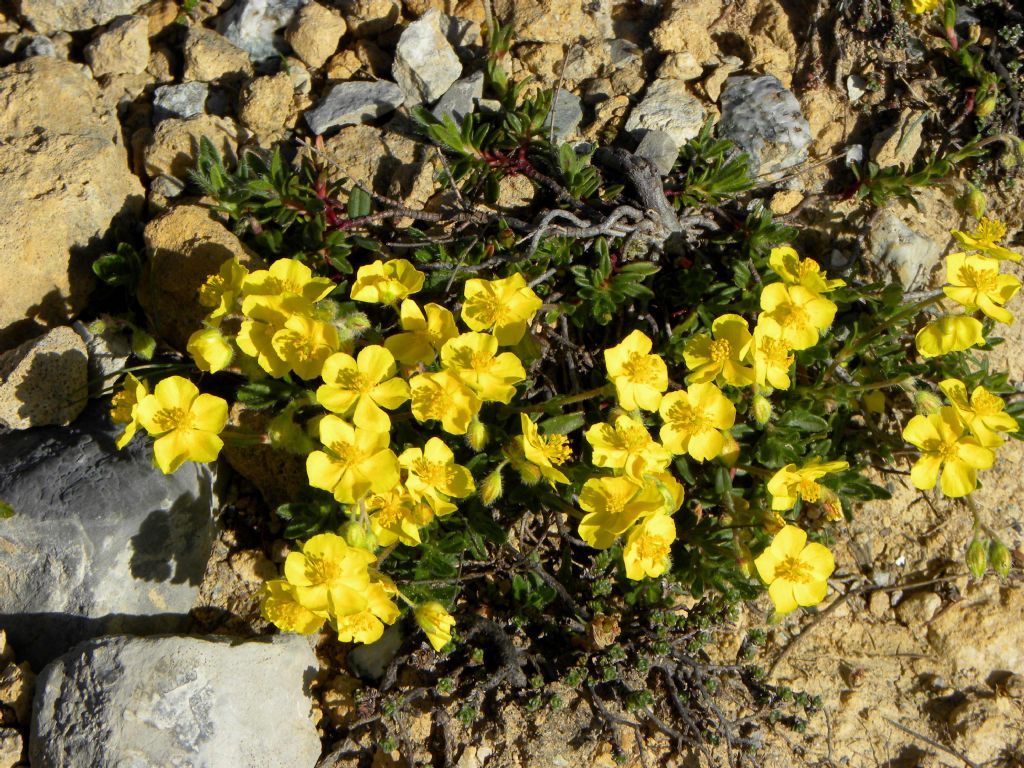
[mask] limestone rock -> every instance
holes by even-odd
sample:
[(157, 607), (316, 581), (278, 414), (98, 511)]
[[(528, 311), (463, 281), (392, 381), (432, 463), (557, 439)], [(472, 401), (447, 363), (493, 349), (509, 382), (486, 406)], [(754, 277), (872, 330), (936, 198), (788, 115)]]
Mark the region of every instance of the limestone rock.
[[(301, 497), (308, 485), (304, 456), (279, 450), (268, 444), (251, 445), (226, 445), (222, 454), (233, 470), (253, 483), (270, 508), (275, 509), (282, 504), (292, 502)], [(255, 411), (235, 402), (230, 410), (229, 423), (254, 433), (266, 430), (272, 417), (265, 411)]]
[(339, 4), (349, 31), (356, 37), (373, 37), (394, 27), (401, 15), (401, 7), (398, 0), (342, 0)]
[(411, 207), (420, 207), (433, 192), (434, 156), (427, 145), (393, 131), (384, 131), (365, 124), (345, 128), (325, 143), (325, 150), (349, 178), (365, 183), (377, 192), (401, 199)]
[(0, 495), (17, 513), (4, 522), (0, 564), (0, 622), (23, 657), (37, 669), (81, 640), (110, 632), (163, 632), (179, 630), (192, 606), (207, 563), (214, 531), (212, 515), (215, 504), (211, 467), (187, 463), (173, 475), (164, 475), (153, 467), (151, 442), (139, 436), (119, 452), (113, 442), (124, 429), (109, 420), (110, 399), (94, 400), (70, 427), (45, 427), (0, 436)]
[(881, 167), (896, 166), (906, 169), (912, 168), (915, 157), (922, 144), (923, 125), (928, 113), (904, 109), (894, 126), (878, 135), (872, 145), (870, 152), (871, 159)]
[(684, 81), (673, 79), (659, 79), (650, 84), (642, 101), (632, 111), (625, 125), (626, 130), (638, 136), (649, 130), (661, 130), (667, 133), (680, 147), (699, 133), (705, 118), (704, 111), (700, 101), (690, 93)]
[(0, 768), (13, 768), (22, 762), (24, 747), (21, 735), (19, 731), (13, 728), (0, 728)]
[(878, 264), (892, 271), (906, 289), (911, 290), (924, 288), (929, 284), (932, 271), (938, 266), (942, 253), (942, 246), (912, 229), (890, 210), (884, 210), (875, 218), (867, 238), (867, 244), (871, 258)]
[(139, 180), (130, 172), (117, 118), (102, 106), (98, 86), (83, 67), (50, 57), (35, 57), (0, 70), (0, 211), (0, 269), (7, 287), (0, 299), (0, 350), (9, 348), (50, 326), (64, 323), (82, 309), (92, 287), (91, 260), (100, 253), (111, 225), (121, 218), (134, 218), (142, 206), (143, 190)]
[(570, 0), (495, 0), (493, 6), (495, 17), (512, 27), (514, 40), (518, 42), (567, 43), (567, 37), (574, 40), (580, 37), (589, 40), (605, 39), (597, 19), (584, 8), (590, 4)]
[(484, 72), (478, 72), (454, 82), (431, 112), (440, 120), (445, 113), (452, 117), (456, 124), (461, 125), (464, 116), (475, 111), (476, 101), (483, 96)]
[(337, 127), (356, 124), (379, 117), (398, 108), (404, 102), (405, 94), (397, 84), (386, 81), (374, 82), (344, 82), (333, 86), (316, 107), (305, 112), (305, 119), (311, 131), (315, 134), (322, 134), (331, 129)]
[(164, 85), (155, 89), (153, 96), (153, 119), (154, 123), (171, 118), (189, 119), (205, 111), (205, 104), (209, 94), (209, 87), (207, 83), (193, 81), (169, 85)]
[(317, 671), (317, 661), (307, 640), (300, 636), (279, 636), (244, 642), (228, 637), (181, 637), (137, 638), (118, 636), (86, 642), (41, 671), (30, 738), (30, 758), (35, 768), (109, 768), (124, 766), (203, 766), (207, 768), (314, 768), (322, 746), (311, 717), (310, 684)]
[(260, 136), (266, 137), (278, 134), (291, 122), (294, 110), (294, 90), (290, 76), (285, 72), (280, 72), (275, 75), (254, 78), (243, 87), (239, 101), (239, 118), (242, 124)]
[(553, 125), (553, 135), (556, 141), (564, 141), (576, 132), (583, 118), (582, 104), (579, 96), (565, 89), (559, 88), (551, 110), (544, 124), (545, 130), (550, 130)]
[(658, 130), (651, 130), (644, 135), (635, 151), (636, 156), (648, 158), (663, 176), (669, 174), (679, 155), (680, 148), (671, 135), (664, 131)]
[(225, 77), (237, 77), (251, 75), (253, 71), (252, 64), (249, 54), (215, 32), (198, 26), (191, 26), (185, 39), (184, 48), (185, 61), (184, 80), (191, 80), (207, 82), (215, 81)]
[(1008, 619), (1024, 612), (1024, 592), (1009, 587), (996, 590), (993, 594), (969, 594), (936, 616), (929, 625), (927, 635), (928, 642), (939, 653), (948, 658), (958, 672), (970, 672), (983, 680), (991, 671), (998, 670), (1020, 673), (1024, 670), (1024, 623)]
[(934, 592), (918, 592), (907, 596), (897, 605), (895, 611), (897, 619), (905, 625), (914, 629), (920, 629), (931, 620), (942, 606), (942, 598)]
[(76, 320), (71, 326), (85, 344), (88, 356), (88, 393), (90, 398), (101, 396), (104, 389), (108, 387), (127, 364), (131, 349), (127, 335), (116, 331), (99, 320), (88, 325)]
[(672, 78), (687, 81), (695, 80), (701, 77), (703, 73), (703, 66), (696, 58), (693, 53), (688, 51), (667, 54), (657, 71), (657, 77), (662, 78)]
[(73, 421), (84, 408), (88, 395), (88, 361), (86, 344), (70, 327), (60, 326), (49, 331), (42, 337), (28, 341), (18, 347), (0, 355), (0, 423), (12, 429), (24, 429), (47, 425), (66, 425)]
[(233, 233), (212, 218), (206, 208), (193, 205), (179, 205), (146, 225), (144, 236), (149, 256), (149, 268), (156, 277), (151, 289), (149, 275), (143, 275), (139, 288), (139, 299), (160, 335), (177, 349), (184, 350), (190, 335), (199, 328), (209, 309), (199, 304), (197, 299), (198, 291), (209, 275), (216, 273), (224, 262), (233, 257), (254, 269), (262, 266)]
[(423, 102), (431, 103), (440, 98), (462, 73), (462, 66), (459, 59), (440, 26), (441, 14), (436, 10), (431, 10), (416, 21), (408, 25), (399, 39), (393, 65), (393, 74), (396, 82), (405, 94), (405, 103), (410, 107)]
[(145, 71), (149, 62), (150, 50), (148, 38), (149, 23), (145, 16), (126, 16), (116, 20), (84, 49), (85, 57), (95, 77), (106, 75), (131, 74), (137, 75)]
[(35, 682), (35, 676), (32, 672), (28, 661), (16, 665), (13, 661), (6, 664), (0, 672), (0, 702), (12, 711), (15, 724), (27, 725), (30, 720), (33, 687)]
[(810, 127), (801, 110), (800, 105), (791, 91), (785, 89), (777, 78), (771, 75), (760, 77), (732, 77), (727, 80), (721, 96), (722, 115), (718, 128), (719, 135), (733, 141), (750, 156), (750, 168), (752, 175), (770, 178), (781, 176), (784, 171), (806, 161), (811, 140)]
[(186, 119), (166, 119), (158, 124), (144, 150), (144, 167), (148, 176), (154, 178), (162, 174), (171, 175), (183, 180), (187, 178), (188, 171), (194, 166), (201, 137), (207, 137), (220, 152), (226, 163), (233, 165), (238, 145), (245, 139), (245, 133), (229, 118), (203, 114)]
[(21, 0), (18, 4), (19, 14), (36, 30), (44, 34), (62, 31), (67, 32), (83, 31), (108, 23), (117, 17), (133, 13), (145, 4), (147, 0)]
[(320, 68), (337, 50), (340, 40), (347, 30), (347, 26), (343, 17), (338, 13), (314, 0), (303, 7), (295, 16), (285, 33), (285, 38), (300, 59), (314, 69)]
[(279, 55), (279, 48), (283, 49), (282, 40), (279, 32), (291, 23), (305, 0), (238, 0), (219, 18), (218, 29), (228, 41), (249, 54), (254, 62), (260, 62)]
[(704, 64), (713, 61), (718, 51), (717, 45), (711, 36), (711, 25), (720, 17), (723, 7), (723, 0), (670, 0), (666, 7), (661, 22), (651, 33), (651, 40), (658, 51), (665, 53), (691, 53), (699, 64)]

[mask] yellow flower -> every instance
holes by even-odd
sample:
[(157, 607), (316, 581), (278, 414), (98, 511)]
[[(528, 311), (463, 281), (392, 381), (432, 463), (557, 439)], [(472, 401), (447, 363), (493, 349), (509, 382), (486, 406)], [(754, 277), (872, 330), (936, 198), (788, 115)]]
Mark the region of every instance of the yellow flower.
[(241, 294), (244, 282), (249, 273), (247, 269), (239, 263), (236, 257), (225, 261), (220, 267), (218, 274), (209, 276), (199, 291), (199, 303), (204, 306), (213, 308), (207, 318), (211, 321), (231, 313), (238, 312), (238, 299)]
[(684, 359), (689, 369), (693, 371), (687, 378), (687, 383), (700, 383), (714, 381), (721, 385), (746, 386), (754, 382), (754, 370), (742, 364), (747, 355), (752, 338), (745, 319), (736, 314), (726, 314), (715, 319), (712, 325), (712, 337), (704, 333), (696, 334), (687, 341), (684, 351)]
[(977, 439), (965, 436), (966, 426), (957, 413), (955, 408), (947, 406), (930, 415), (917, 415), (910, 420), (903, 432), (904, 439), (921, 450), (921, 456), (911, 469), (911, 481), (917, 489), (926, 490), (934, 488), (941, 472), (941, 489), (943, 494), (952, 498), (964, 497), (977, 487), (977, 469), (989, 469), (994, 461), (994, 453), (979, 443)]
[(405, 365), (431, 364), (446, 341), (457, 336), (458, 332), (452, 312), (441, 306), (433, 303), (428, 304), (421, 310), (413, 300), (407, 299), (402, 302), (400, 313), (401, 326), (405, 332), (392, 335), (384, 340), (384, 345), (394, 356), (397, 360)]
[(755, 329), (753, 336), (753, 353), (755, 381), (759, 386), (770, 386), (776, 389), (784, 390), (789, 389), (791, 382), (789, 372), (794, 362), (794, 358), (791, 347), (784, 340), (774, 337), (765, 331), (764, 326), (759, 322)]
[(328, 613), (329, 592), (336, 591), (340, 600), (357, 603), (361, 611), (363, 595), (370, 581), (367, 567), (376, 561), (376, 556), (364, 549), (350, 546), (343, 537), (333, 533), (323, 533), (314, 536), (304, 543), (300, 551), (289, 553), (284, 564), (284, 574), (287, 581), (294, 589), (295, 598), (302, 606), (313, 612), (326, 617)]
[(626, 415), (621, 415), (616, 419), (614, 427), (606, 423), (595, 424), (588, 429), (584, 436), (592, 447), (594, 466), (623, 470), (626, 476), (640, 483), (646, 473), (664, 471), (672, 461), (672, 454), (663, 446), (652, 439), (647, 429), (641, 422)]
[(147, 386), (129, 372), (122, 383), (122, 390), (113, 396), (111, 403), (111, 418), (113, 422), (126, 424), (125, 430), (117, 438), (115, 444), (117, 448), (121, 449), (130, 442), (136, 432), (139, 425), (138, 404), (149, 394)]
[(724, 432), (734, 425), (736, 412), (735, 407), (714, 384), (710, 383), (692, 384), (689, 389), (668, 393), (661, 402), (660, 414), (664, 423), (660, 431), (661, 443), (675, 454), (687, 454), (699, 461), (715, 458), (721, 454), (726, 445)]
[(532, 318), (542, 305), (542, 301), (527, 284), (522, 274), (516, 273), (506, 278), (492, 281), (474, 278), (467, 280), (464, 289), (465, 300), (462, 307), (461, 316), (464, 323), (473, 331), (492, 331), (501, 346), (515, 345), (521, 340)]
[(760, 306), (764, 311), (759, 317), (757, 326), (762, 326), (764, 334), (783, 341), (794, 350), (804, 350), (818, 343), (819, 333), (831, 325), (837, 310), (837, 305), (800, 285), (787, 286), (783, 283), (774, 283), (764, 287), (760, 297)]
[(1014, 316), (1003, 307), (1021, 288), (1021, 283), (1015, 276), (1000, 274), (998, 261), (984, 256), (970, 255), (963, 253), (952, 253), (947, 258), (947, 285), (943, 289), (946, 296), (962, 305), (969, 311), (979, 310), (992, 319), (1005, 324), (1013, 324)]
[(1017, 420), (1004, 411), (1005, 404), (1002, 399), (981, 386), (975, 388), (968, 399), (966, 387), (963, 383), (955, 379), (947, 379), (939, 383), (940, 388), (947, 397), (959, 416), (984, 448), (996, 448), (1004, 442), (997, 432), (1018, 432)]
[(770, 253), (769, 262), (772, 269), (787, 285), (800, 285), (816, 294), (828, 292), (845, 285), (844, 281), (840, 279), (830, 279), (821, 271), (820, 267), (814, 260), (809, 258), (801, 260), (796, 251), (790, 246), (774, 247)]
[(419, 545), (421, 541), (419, 530), (433, 519), (434, 514), (428, 503), (415, 501), (402, 486), (386, 493), (370, 496), (366, 504), (372, 529), (380, 545), (386, 547), (396, 542), (409, 546)]
[(397, 456), (389, 448), (389, 433), (354, 427), (337, 416), (327, 415), (320, 420), (319, 435), (326, 451), (312, 451), (307, 458), (306, 467), (310, 486), (333, 492), (335, 499), (344, 504), (353, 504), (369, 492), (386, 493), (399, 484), (399, 470)]
[(173, 473), (186, 461), (213, 462), (224, 445), (219, 435), (227, 422), (228, 408), (224, 399), (208, 394), (200, 394), (198, 388), (191, 382), (179, 376), (173, 376), (158, 382), (152, 394), (146, 395), (137, 405), (138, 421), (155, 440), (154, 454), (157, 465), (165, 474)]
[(273, 296), (256, 295), (244, 297), (242, 304), (242, 312), (248, 317), (242, 323), (235, 340), (238, 347), (244, 354), (255, 359), (261, 368), (275, 378), (283, 377), (290, 369), (290, 363), (280, 356), (274, 347), (273, 340), (276, 332), (284, 328), (289, 319), (296, 315), (307, 318), (312, 317), (313, 305), (302, 297), (292, 294)]
[(414, 417), (421, 422), (436, 420), (440, 421), (444, 431), (453, 434), (465, 434), (474, 416), (481, 410), (481, 400), (452, 372), (442, 370), (436, 373), (429, 373), (417, 375), (410, 380), (411, 400), (411, 409)]
[(924, 326), (915, 337), (916, 349), (925, 359), (957, 351), (962, 351), (985, 342), (982, 323), (974, 317), (962, 316), (944, 316)]
[(456, 624), (454, 617), (449, 614), (442, 604), (436, 601), (430, 601), (416, 607), (414, 613), (417, 623), (424, 632), (435, 651), (439, 651), (452, 640), (451, 630)]
[(521, 414), (522, 437), (515, 438), (526, 460), (531, 464), (539, 468), (543, 478), (547, 479), (552, 486), (556, 483), (569, 483), (568, 478), (557, 468), (570, 459), (572, 455), (567, 438), (560, 434), (541, 436), (537, 427), (526, 414)]
[(670, 566), (670, 548), (676, 537), (676, 529), (672, 516), (665, 514), (656, 514), (645, 519), (630, 533), (623, 551), (623, 557), (627, 579), (640, 580), (646, 577), (656, 577), (662, 575)]
[(256, 296), (298, 296), (310, 303), (314, 303), (326, 297), (335, 287), (334, 282), (327, 278), (314, 277), (310, 268), (296, 259), (284, 258), (274, 262), (268, 270), (258, 270), (245, 276), (242, 286), (242, 292), (245, 297)]
[(578, 524), (579, 536), (591, 546), (598, 549), (607, 549), (640, 518), (666, 511), (666, 501), (655, 482), (639, 484), (625, 476), (591, 478), (585, 482), (580, 492), (579, 501), (580, 508), (587, 513)]
[(449, 497), (465, 498), (475, 491), (475, 485), (469, 470), (455, 463), (453, 451), (439, 438), (433, 437), (428, 440), (423, 449), (416, 447), (405, 450), (399, 457), (399, 463), (408, 473), (405, 486), (411, 496), (418, 501), (425, 500), (438, 516), (442, 516), (455, 511), (456, 506), (449, 501)]
[(336, 328), (331, 324), (299, 315), (292, 315), (285, 323), (283, 328), (274, 332), (271, 341), (274, 350), (302, 380), (309, 380), (319, 377), (326, 361), (339, 347), (339, 338)]
[(827, 579), (833, 573), (835, 565), (832, 554), (825, 546), (815, 543), (806, 544), (806, 532), (796, 526), (786, 525), (774, 537), (770, 545), (755, 561), (755, 566), (761, 578), (769, 587), (769, 593), (778, 614), (790, 613), (798, 606), (812, 606), (821, 602), (827, 591)]
[(317, 401), (327, 409), (344, 417), (354, 413), (353, 420), (355, 426), (378, 432), (385, 432), (391, 429), (390, 417), (382, 408), (393, 410), (409, 399), (409, 384), (396, 376), (395, 359), (389, 351), (378, 345), (363, 347), (356, 358), (341, 352), (331, 355), (324, 364), (322, 373), (325, 384), (318, 387), (316, 395)]
[(404, 259), (393, 259), (386, 262), (379, 260), (359, 268), (351, 292), (351, 298), (356, 301), (371, 303), (380, 303), (390, 305), (422, 289), (425, 276), (408, 261)]
[(326, 612), (322, 615), (309, 610), (298, 601), (294, 586), (282, 579), (267, 581), (262, 590), (261, 613), (264, 618), (282, 630), (302, 634), (311, 634), (320, 630), (325, 621)]
[(483, 402), (494, 401), (508, 404), (515, 393), (515, 384), (525, 380), (526, 374), (521, 362), (515, 354), (508, 352), (497, 354), (498, 340), (492, 335), (474, 332), (470, 332), (449, 340), (443, 346), (440, 352), (442, 367), (458, 376)]
[(987, 217), (983, 217), (974, 231), (970, 234), (955, 230), (951, 232), (964, 248), (980, 251), (990, 257), (1000, 260), (1020, 261), (1020, 255), (998, 244), (1004, 237), (1006, 233), (1006, 227), (1001, 221)]
[(837, 472), (850, 467), (847, 461), (822, 462), (818, 459), (813, 459), (798, 469), (795, 464), (788, 464), (776, 472), (766, 485), (772, 497), (772, 510), (781, 511), (792, 509), (799, 498), (810, 503), (816, 503), (827, 491), (816, 481), (827, 474)]
[[(331, 622), (341, 642), (355, 642), (367, 644), (375, 642), (382, 636), (385, 624), (393, 624), (400, 615), (400, 610), (390, 597), (396, 590), (390, 583), (375, 581), (370, 583), (361, 596), (361, 601), (347, 599), (348, 595), (343, 595), (333, 589), (328, 595), (328, 609), (331, 616)], [(361, 603), (364, 607), (358, 610), (354, 608)]]
[(921, 14), (935, 9), (939, 5), (939, 0), (906, 0), (907, 6), (912, 13)]
[(234, 356), (234, 350), (229, 340), (216, 328), (207, 328), (194, 331), (188, 340), (186, 348), (198, 368), (203, 371), (215, 373), (227, 367), (231, 362)]
[(615, 384), (618, 401), (622, 408), (630, 411), (640, 409), (651, 411), (657, 410), (668, 384), (667, 366), (659, 355), (651, 354), (652, 340), (639, 330), (634, 330), (620, 344), (604, 351), (604, 357), (609, 379)]

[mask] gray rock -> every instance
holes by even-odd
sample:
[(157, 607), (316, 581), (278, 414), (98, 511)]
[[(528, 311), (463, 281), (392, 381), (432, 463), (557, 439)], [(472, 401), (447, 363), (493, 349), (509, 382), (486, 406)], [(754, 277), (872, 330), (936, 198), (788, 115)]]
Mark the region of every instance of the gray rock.
[(48, 331), (44, 336), (26, 342), (0, 356), (0, 424), (18, 430), (50, 425), (67, 425), (79, 415), (85, 406), (88, 394), (88, 354), (85, 342), (70, 327), (60, 326)]
[(125, 335), (100, 322), (88, 325), (76, 320), (72, 325), (75, 332), (85, 342), (88, 354), (88, 385), (89, 397), (97, 397), (112, 384), (117, 375), (125, 368), (131, 350), (129, 340)]
[(72, 32), (88, 30), (108, 23), (119, 16), (132, 14), (146, 4), (146, 0), (20, 0), (18, 7), (20, 15), (37, 31), (47, 35), (59, 31)]
[(206, 101), (209, 95), (209, 85), (204, 82), (193, 81), (176, 84), (159, 86), (155, 89), (153, 99), (153, 122), (157, 123), (165, 119), (172, 118), (186, 119), (204, 112)]
[(583, 115), (581, 100), (576, 94), (561, 88), (557, 91), (552, 110), (544, 122), (545, 131), (553, 125), (553, 132), (555, 141), (562, 141), (574, 134), (582, 121)]
[(433, 8), (416, 21), (408, 25), (401, 35), (396, 50), (392, 71), (395, 80), (405, 94), (405, 103), (410, 106), (425, 102), (431, 103), (440, 98), (459, 77), (462, 71), (462, 64), (441, 27), (441, 13)]
[(645, 132), (651, 130), (663, 130), (680, 146), (699, 134), (705, 118), (704, 111), (700, 101), (690, 93), (684, 81), (671, 78), (663, 78), (654, 81), (648, 87), (643, 100), (632, 111), (625, 125), (625, 129), (639, 138)]
[(719, 135), (733, 141), (750, 156), (750, 168), (752, 175), (764, 177), (768, 180), (779, 178), (784, 171), (806, 160), (811, 138), (810, 128), (793, 93), (784, 87), (775, 76), (749, 77), (729, 77), (721, 96), (721, 118), (718, 128)]
[(890, 270), (898, 277), (905, 289), (910, 290), (922, 289), (928, 287), (930, 274), (939, 263), (942, 253), (942, 246), (916, 232), (889, 210), (885, 210), (878, 215), (868, 234), (867, 243), (870, 256), (880, 265)]
[(471, 47), (482, 45), (482, 33), (480, 24), (470, 19), (442, 14), (439, 21), (440, 26), (447, 40), (456, 50), (460, 54), (472, 55)]
[(433, 115), (440, 120), (444, 114), (450, 115), (456, 124), (461, 125), (464, 116), (473, 112), (476, 105), (476, 101), (482, 97), (484, 81), (484, 72), (477, 72), (469, 76), (456, 81), (438, 102), (432, 111)]
[(663, 176), (669, 174), (679, 154), (680, 147), (666, 131), (652, 130), (645, 133), (635, 152), (636, 156), (644, 157), (651, 161)]
[(243, 642), (227, 637), (171, 637), (137, 638), (120, 636), (101, 638), (81, 645), (45, 668), (38, 677), (30, 737), (30, 760), (35, 768), (155, 768), (198, 766), (205, 768), (314, 768), (322, 746), (311, 716), (310, 684), (317, 671), (317, 661), (307, 639), (300, 636), (279, 636)]
[(0, 728), (0, 765), (6, 768), (20, 764), (22, 759), (23, 747), (22, 737), (18, 730), (14, 728)]
[(923, 111), (917, 112), (905, 108), (894, 126), (878, 134), (872, 144), (870, 152), (871, 159), (881, 167), (896, 166), (906, 169), (911, 168), (917, 153), (922, 145), (923, 133), (923, 125), (928, 113)]
[(384, 80), (372, 82), (344, 82), (333, 86), (318, 105), (304, 114), (308, 126), (314, 134), (322, 134), (331, 129), (342, 126), (356, 124), (379, 117), (396, 109), (403, 104), (405, 97), (403, 90), (394, 83)]
[(283, 38), (282, 30), (291, 23), (298, 10), (305, 4), (305, 0), (239, 0), (221, 18), (218, 25), (218, 31), (234, 45), (249, 53), (254, 62), (260, 62), (276, 56), (287, 48)]
[(174, 475), (164, 475), (153, 467), (151, 442), (139, 436), (119, 452), (113, 442), (123, 429), (109, 421), (109, 399), (94, 400), (71, 427), (47, 427), (0, 436), (0, 497), (13, 507), (16, 515), (3, 522), (3, 544), (0, 548), (0, 624), (18, 650), (37, 670), (81, 640), (113, 632), (154, 633), (180, 630), (195, 600), (213, 542), (214, 474), (209, 466), (187, 463)]
[(170, 200), (178, 197), (182, 195), (186, 189), (186, 185), (184, 181), (173, 176), (165, 174), (162, 174), (154, 178), (150, 186), (150, 191), (155, 194)]
[(347, 660), (349, 667), (356, 676), (368, 680), (380, 680), (385, 674), (389, 666), (397, 655), (407, 634), (401, 621), (385, 628), (381, 637), (376, 641), (367, 645), (358, 644), (352, 647), (347, 656)]
[(42, 35), (33, 35), (21, 50), (25, 58), (36, 56), (48, 56), (54, 58), (58, 58), (57, 48), (51, 39)]

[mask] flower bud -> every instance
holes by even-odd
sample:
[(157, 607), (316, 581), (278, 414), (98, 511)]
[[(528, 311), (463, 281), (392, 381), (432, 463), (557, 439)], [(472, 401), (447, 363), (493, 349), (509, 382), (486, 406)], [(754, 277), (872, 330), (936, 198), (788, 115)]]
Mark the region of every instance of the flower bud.
[(500, 498), (503, 492), (503, 483), (501, 475), (501, 468), (499, 467), (489, 474), (480, 485), (479, 490), (479, 496), (482, 503), (486, 506), (491, 506)]
[(1011, 565), (1011, 559), (1010, 552), (1004, 543), (996, 539), (991, 542), (988, 553), (989, 559), (993, 569), (999, 576), (1004, 578), (1008, 576)]
[(997, 104), (997, 97), (993, 94), (976, 101), (974, 109), (975, 115), (979, 118), (985, 118), (993, 112)]
[(156, 349), (156, 339), (148, 333), (138, 328), (132, 330), (131, 341), (131, 347), (133, 354), (142, 359), (147, 361), (151, 360)]
[(305, 428), (295, 423), (288, 412), (284, 412), (273, 418), (267, 427), (267, 439), (273, 447), (298, 455), (306, 455), (314, 449), (316, 443), (306, 432)]
[(455, 619), (448, 612), (440, 602), (430, 601), (414, 608), (414, 616), (419, 626), (425, 633), (435, 651), (439, 651), (452, 640), (451, 631), (455, 624)]
[(917, 390), (914, 395), (914, 399), (918, 412), (924, 415), (930, 415), (939, 412), (943, 405), (941, 398), (932, 392), (925, 390)]
[(727, 432), (723, 435), (723, 446), (722, 451), (719, 457), (726, 466), (730, 468), (734, 467), (738, 460), (740, 455), (741, 448), (738, 442), (732, 435)]
[(987, 569), (988, 561), (986, 548), (980, 539), (975, 537), (970, 544), (966, 553), (966, 563), (972, 575), (976, 578), (981, 578)]
[(753, 411), (754, 417), (758, 425), (763, 427), (768, 423), (771, 418), (773, 412), (773, 408), (770, 400), (762, 394), (756, 394), (753, 399)]
[(469, 446), (477, 452), (481, 452), (486, 445), (489, 438), (489, 431), (486, 425), (481, 422), (477, 416), (473, 416), (466, 433), (466, 440)]
[(827, 520), (834, 523), (843, 521), (844, 517), (842, 505), (840, 498), (833, 490), (821, 485), (821, 494), (819, 499), (819, 503), (824, 513)]
[(874, 390), (864, 394), (862, 399), (864, 408), (868, 413), (884, 414), (886, 409), (886, 399), (884, 393), (878, 390)]
[(340, 532), (348, 545), (354, 547), (364, 549), (371, 552), (375, 551), (377, 547), (377, 538), (373, 532), (358, 522), (354, 521), (350, 521), (341, 526)]
[(965, 206), (967, 210), (975, 219), (979, 219), (983, 217), (987, 208), (987, 199), (984, 193), (977, 187), (972, 184), (970, 190), (966, 196), (965, 201)]

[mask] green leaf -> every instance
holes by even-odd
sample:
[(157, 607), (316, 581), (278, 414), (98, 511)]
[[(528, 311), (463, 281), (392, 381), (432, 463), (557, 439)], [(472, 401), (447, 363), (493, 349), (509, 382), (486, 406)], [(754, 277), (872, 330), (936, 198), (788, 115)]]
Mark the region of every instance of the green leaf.
[(587, 421), (584, 413), (582, 411), (551, 417), (540, 421), (538, 426), (545, 434), (560, 434), (565, 435), (570, 433), (585, 426)]
[(349, 194), (347, 209), (348, 218), (359, 218), (368, 215), (371, 211), (372, 200), (369, 194), (360, 186), (354, 186)]
[(0, 520), (7, 519), (13, 517), (14, 511), (12, 507), (4, 501), (0, 501)]
[(783, 415), (778, 422), (779, 428), (791, 428), (805, 432), (820, 432), (828, 429), (828, 424), (824, 419), (805, 410), (792, 410)]

